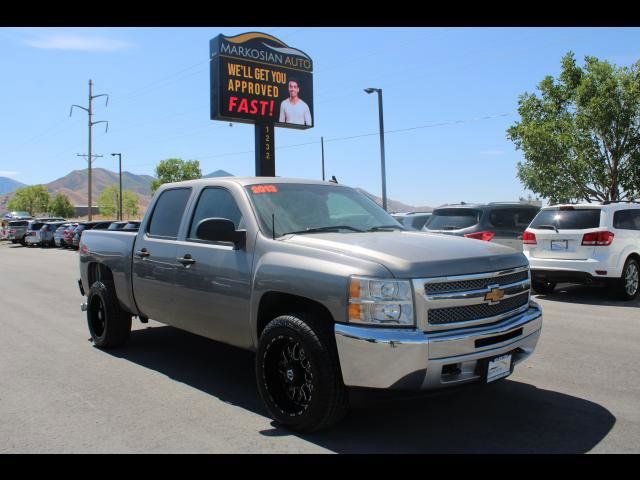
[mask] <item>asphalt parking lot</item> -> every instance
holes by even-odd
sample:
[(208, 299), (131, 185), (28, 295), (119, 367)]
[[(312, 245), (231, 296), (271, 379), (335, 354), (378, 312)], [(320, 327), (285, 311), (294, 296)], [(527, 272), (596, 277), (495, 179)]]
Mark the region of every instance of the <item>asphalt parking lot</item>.
[(258, 395), (254, 377), (253, 354), (150, 321), (147, 326), (134, 319), (132, 337), (126, 348), (109, 352), (93, 348), (80, 305), (83, 299), (77, 289), (78, 267), (77, 252), (69, 250), (29, 248), (0, 241), (0, 453), (589, 453), (640, 453), (640, 300), (627, 303), (611, 299), (607, 291), (599, 287), (561, 286), (554, 294), (535, 297), (544, 309), (543, 331), (535, 353), (504, 382), (434, 395), (391, 395), (354, 391), (352, 413), (332, 430), (309, 435), (298, 435), (280, 428), (270, 420)]

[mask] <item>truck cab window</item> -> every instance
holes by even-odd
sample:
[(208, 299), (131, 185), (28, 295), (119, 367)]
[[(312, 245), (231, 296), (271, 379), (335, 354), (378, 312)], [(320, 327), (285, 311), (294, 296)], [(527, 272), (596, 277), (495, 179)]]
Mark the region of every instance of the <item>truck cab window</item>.
[(176, 238), (184, 210), (191, 193), (191, 189), (184, 188), (167, 190), (162, 193), (156, 203), (147, 229), (147, 233), (152, 236), (172, 238)]

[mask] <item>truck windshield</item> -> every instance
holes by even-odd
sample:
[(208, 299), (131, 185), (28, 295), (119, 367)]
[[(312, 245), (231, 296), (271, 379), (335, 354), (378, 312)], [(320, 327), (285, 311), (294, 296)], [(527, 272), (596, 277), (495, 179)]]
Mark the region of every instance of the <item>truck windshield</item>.
[[(314, 184), (275, 183), (251, 185), (245, 187), (254, 206), (263, 232), (269, 236), (277, 237), (290, 233), (311, 233), (340, 231), (344, 233), (373, 230), (405, 230), (402, 226), (378, 205), (364, 195), (349, 187)], [(275, 226), (275, 232), (271, 226)]]

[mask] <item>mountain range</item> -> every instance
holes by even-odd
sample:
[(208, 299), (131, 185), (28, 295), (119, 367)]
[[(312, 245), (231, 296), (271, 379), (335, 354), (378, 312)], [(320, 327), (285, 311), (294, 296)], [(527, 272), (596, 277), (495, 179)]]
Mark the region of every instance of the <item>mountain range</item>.
[[(68, 196), (73, 205), (87, 205), (88, 169), (75, 170), (64, 176), (44, 185), (52, 197), (59, 193), (63, 193)], [(141, 216), (151, 202), (151, 184), (155, 177), (147, 175), (136, 175), (129, 172), (122, 172), (122, 184), (123, 190), (132, 190), (139, 198), (139, 210)], [(92, 173), (92, 200), (94, 204), (103, 189), (111, 185), (119, 185), (119, 174), (102, 168), (93, 168)], [(7, 210), (6, 204), (11, 197), (14, 190), (27, 185), (4, 177), (0, 177), (0, 215)], [(390, 212), (432, 211), (433, 207), (415, 207), (387, 198), (387, 205)], [(217, 170), (202, 177), (206, 178), (228, 176), (233, 176), (232, 174), (223, 170)], [(372, 194), (361, 188), (355, 188), (378, 204), (382, 205), (381, 198)], [(4, 185), (12, 190), (2, 191)], [(14, 184), (18, 184), (15, 188), (11, 188)]]
[(21, 187), (26, 186), (26, 185), (22, 183), (6, 177), (0, 177), (0, 195), (10, 193)]

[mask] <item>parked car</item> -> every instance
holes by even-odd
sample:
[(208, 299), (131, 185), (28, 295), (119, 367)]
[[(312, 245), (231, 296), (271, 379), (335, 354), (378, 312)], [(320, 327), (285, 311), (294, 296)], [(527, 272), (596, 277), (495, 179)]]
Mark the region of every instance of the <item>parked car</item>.
[(26, 246), (35, 246), (40, 245), (42, 240), (41, 229), (45, 224), (45, 223), (59, 221), (65, 221), (65, 218), (37, 218), (29, 221), (25, 235), (24, 240)]
[(12, 211), (3, 215), (3, 219), (15, 220), (16, 219), (28, 219), (33, 218), (31, 214), (29, 212), (25, 211)]
[(54, 238), (55, 246), (60, 247), (65, 247), (64, 235), (65, 231), (70, 228), (77, 226), (77, 223), (67, 222), (60, 224), (56, 230), (55, 230), (53, 238)]
[(432, 214), (429, 212), (411, 212), (407, 213), (395, 213), (391, 216), (404, 226), (411, 230), (421, 230)]
[(71, 243), (72, 248), (77, 250), (79, 245), (82, 234), (85, 230), (100, 229), (106, 230), (113, 221), (90, 221), (88, 222), (80, 222), (73, 232), (73, 235)]
[(617, 203), (561, 205), (546, 207), (539, 212), (524, 233), (524, 253), (529, 260), (532, 274), (532, 289), (537, 293), (552, 293), (558, 282), (587, 284), (596, 283), (607, 283), (619, 297), (625, 300), (632, 300), (638, 296), (640, 271), (640, 203), (616, 202)]
[[(28, 212), (14, 211), (8, 213), (3, 216), (0, 222), (0, 240), (11, 240), (10, 233), (11, 228), (12, 228), (10, 224), (15, 221), (31, 220), (32, 218)], [(18, 224), (13, 224), (14, 228)]]
[(56, 246), (55, 240), (54, 236), (57, 230), (60, 226), (65, 225), (65, 222), (59, 221), (53, 222), (48, 222), (44, 224), (40, 230), (40, 246), (44, 248), (48, 247), (52, 247)]
[(8, 238), (13, 244), (18, 243), (25, 244), (24, 238), (28, 227), (29, 220), (14, 220), (9, 222), (8, 226), (9, 232)]
[(130, 336), (132, 315), (147, 323), (149, 318), (221, 342), (256, 352), (254, 368), (259, 393), (275, 421), (297, 431), (311, 431), (331, 426), (348, 411), (348, 387), (411, 390), (433, 390), (498, 380), (507, 376), (534, 351), (542, 328), (542, 309), (530, 299), (529, 267), (525, 255), (508, 247), (457, 237), (408, 231), (380, 207), (355, 189), (329, 182), (283, 178), (219, 177), (164, 184), (156, 191), (138, 232), (85, 230), (79, 248), (80, 293), (87, 296), (82, 305), (94, 346), (106, 349), (122, 346)]
[(517, 202), (493, 202), (486, 204), (459, 204), (442, 206), (435, 209), (425, 225), (423, 231), (453, 235), (498, 243), (522, 251), (522, 234), (541, 207)]
[(63, 231), (62, 236), (61, 244), (64, 248), (68, 248), (72, 247), (73, 236), (75, 230), (79, 224), (80, 223), (73, 223)]

